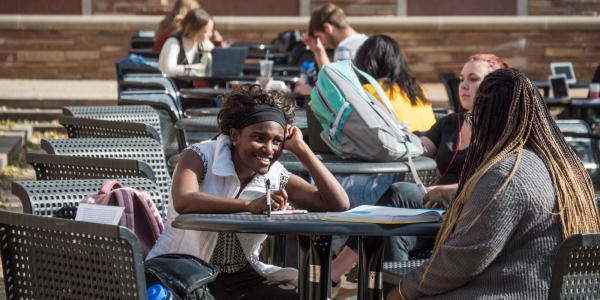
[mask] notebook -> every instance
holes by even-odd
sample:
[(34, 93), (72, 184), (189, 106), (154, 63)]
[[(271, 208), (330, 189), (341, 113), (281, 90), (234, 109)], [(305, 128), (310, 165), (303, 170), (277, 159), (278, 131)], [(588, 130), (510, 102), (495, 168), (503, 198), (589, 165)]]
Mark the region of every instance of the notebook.
[(363, 205), (344, 212), (338, 212), (326, 213), (322, 219), (329, 221), (352, 222), (361, 222), (383, 224), (401, 224), (412, 223), (435, 222), (441, 221), (443, 213), (446, 211), (442, 209), (417, 209), (399, 208), (379, 206)]
[(243, 68), (248, 50), (247, 47), (231, 47), (227, 48), (214, 48), (212, 51), (212, 77), (233, 77), (242, 75)]

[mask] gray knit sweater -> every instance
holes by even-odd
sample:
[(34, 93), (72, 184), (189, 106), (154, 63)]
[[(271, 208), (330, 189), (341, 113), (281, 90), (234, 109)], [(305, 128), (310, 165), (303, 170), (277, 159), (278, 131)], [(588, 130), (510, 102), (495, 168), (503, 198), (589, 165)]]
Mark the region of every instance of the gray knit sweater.
[[(456, 228), (439, 253), (431, 262), (431, 266), (423, 281), (424, 266), (408, 274), (403, 280), (404, 291), (410, 299), (547, 299), (554, 257), (562, 239), (561, 228), (558, 217), (547, 212), (556, 210), (556, 201), (550, 176), (542, 160), (530, 150), (526, 149), (515, 175), (502, 193), (486, 208), (492, 197), (509, 173), (514, 164), (516, 155), (499, 162), (477, 182), (469, 201), (465, 205)], [(468, 227), (480, 214), (480, 218), (469, 230)]]

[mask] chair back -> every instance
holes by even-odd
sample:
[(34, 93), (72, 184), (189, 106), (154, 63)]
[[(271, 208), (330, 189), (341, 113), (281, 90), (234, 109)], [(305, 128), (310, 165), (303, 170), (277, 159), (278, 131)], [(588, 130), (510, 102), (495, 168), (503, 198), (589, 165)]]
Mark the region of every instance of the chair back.
[[(186, 147), (185, 140), (185, 136), (174, 127), (174, 124), (169, 115), (163, 116), (165, 107), (159, 107), (155, 110), (152, 105), (139, 105), (140, 103), (134, 103), (138, 105), (103, 106), (90, 106), (68, 107), (63, 107), (63, 115), (80, 118), (132, 123), (137, 123), (149, 125), (157, 131), (160, 136), (167, 159), (179, 153)], [(99, 131), (105, 131), (105, 128), (98, 128)], [(114, 137), (112, 136), (101, 136), (104, 137)], [(81, 134), (77, 134), (81, 137)]]
[(161, 134), (160, 120), (157, 112), (150, 105), (131, 105), (129, 106), (75, 106), (63, 107), (63, 115), (78, 118), (126, 122), (148, 124), (160, 134)]
[[(86, 179), (82, 180), (53, 180), (31, 181), (16, 181), (12, 183), (12, 194), (16, 195), (21, 201), (24, 213), (50, 217), (54, 216), (55, 212), (65, 206), (72, 206), (76, 207), (83, 198), (89, 195), (97, 193), (100, 189), (105, 179)], [(166, 218), (167, 209), (156, 183), (146, 178), (123, 178), (118, 180), (125, 186), (131, 187), (149, 194), (163, 218)]]
[(592, 134), (592, 130), (586, 122), (582, 120), (556, 120), (556, 123), (563, 134), (567, 143), (571, 146), (583, 163), (585, 167), (593, 178), (597, 177), (598, 167), (599, 169), (600, 154), (598, 148), (598, 139), (597, 135)]
[(120, 159), (98, 158), (83, 157), (60, 155), (29, 153), (25, 155), (27, 163), (31, 164), (35, 170), (37, 180), (59, 180), (82, 179), (94, 179), (103, 178), (107, 179), (124, 178), (137, 178), (135, 177), (147, 178), (155, 182), (156, 180), (154, 173), (149, 165), (144, 162), (128, 159), (129, 160)]
[(464, 111), (460, 102), (459, 93), (459, 87), (460, 81), (456, 74), (452, 73), (444, 73), (439, 75), (439, 80), (443, 83), (446, 90), (450, 106), (454, 112)]
[(79, 156), (101, 158), (108, 158), (120, 160), (135, 160), (147, 163), (152, 169), (155, 175), (157, 184), (164, 200), (167, 204), (171, 179), (168, 172), (165, 157), (161, 145), (155, 140), (147, 138), (121, 139), (117, 138), (94, 138), (90, 139), (68, 139), (58, 140), (42, 139), (41, 146), (48, 154)]
[(59, 123), (65, 127), (68, 133), (69, 138), (105, 138), (109, 137), (116, 138), (126, 138), (145, 137), (154, 139), (161, 144), (162, 140), (160, 133), (152, 126), (141, 123), (137, 123), (120, 121), (112, 121), (83, 118), (79, 118), (67, 116), (59, 116)]
[(550, 300), (568, 299), (598, 299), (600, 296), (600, 233), (591, 233), (589, 234), (578, 234), (570, 237), (561, 244), (557, 254), (552, 272), (552, 276), (549, 297)]
[(52, 218), (0, 211), (0, 246), (6, 295), (6, 299), (56, 299), (68, 297), (75, 299), (147, 299), (142, 255), (139, 243), (134, 234), (128, 229), (122, 227)]

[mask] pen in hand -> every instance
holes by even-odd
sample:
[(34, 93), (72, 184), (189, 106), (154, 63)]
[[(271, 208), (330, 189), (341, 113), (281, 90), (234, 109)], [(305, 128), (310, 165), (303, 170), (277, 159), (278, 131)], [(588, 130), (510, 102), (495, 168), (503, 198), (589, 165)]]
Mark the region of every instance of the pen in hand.
[(270, 181), (267, 177), (266, 182), (266, 189), (267, 205), (266, 212), (268, 217), (270, 217), (271, 213), (271, 208), (272, 210), (271, 203), (270, 185)]

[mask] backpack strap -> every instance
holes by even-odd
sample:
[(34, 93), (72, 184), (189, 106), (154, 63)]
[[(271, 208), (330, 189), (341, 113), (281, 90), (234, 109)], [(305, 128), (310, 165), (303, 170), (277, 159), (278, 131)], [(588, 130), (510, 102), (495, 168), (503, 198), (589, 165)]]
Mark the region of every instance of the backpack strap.
[(378, 82), (371, 76), (365, 72), (356, 67), (357, 66), (352, 65), (352, 67), (355, 71), (356, 72), (369, 82), (369, 83), (375, 90), (377, 94), (383, 103), (384, 105), (392, 115), (397, 124), (400, 124), (400, 120), (398, 120), (397, 116), (394, 111), (392, 105), (390, 101)]

